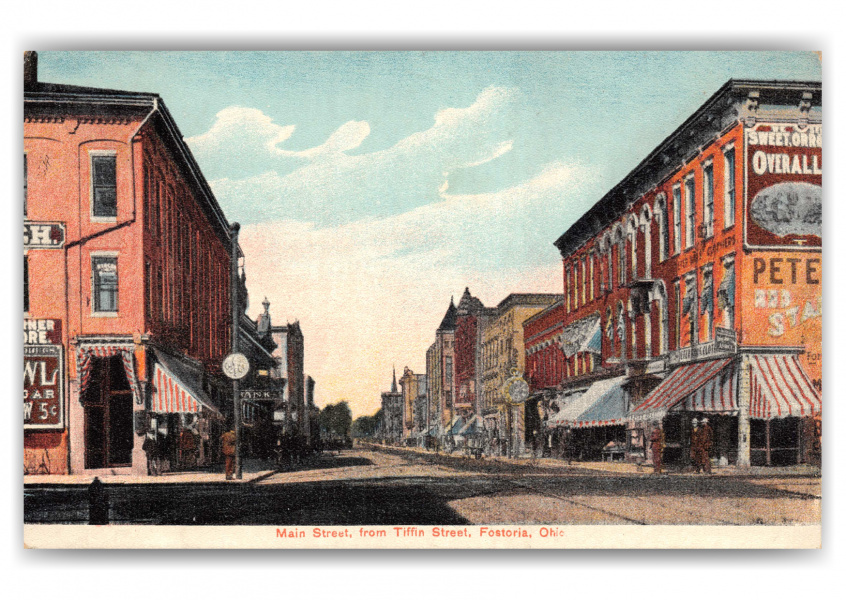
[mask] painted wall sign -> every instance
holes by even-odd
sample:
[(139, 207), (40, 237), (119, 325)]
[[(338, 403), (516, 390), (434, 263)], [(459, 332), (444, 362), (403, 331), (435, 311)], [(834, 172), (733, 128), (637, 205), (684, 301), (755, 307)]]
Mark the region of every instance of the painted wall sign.
[(62, 321), (58, 319), (24, 319), (23, 328), (23, 345), (50, 345), (62, 343)]
[(822, 227), (822, 144), (821, 125), (810, 125), (802, 128), (794, 124), (761, 123), (745, 132), (746, 164), (745, 228), (747, 245), (754, 247), (778, 248), (791, 247), (821, 247)]
[(24, 429), (64, 429), (64, 369), (62, 345), (24, 345), (23, 379), (23, 395)]
[(65, 241), (65, 227), (63, 223), (57, 222), (24, 222), (23, 227), (23, 241), (24, 249), (60, 249), (64, 247)]

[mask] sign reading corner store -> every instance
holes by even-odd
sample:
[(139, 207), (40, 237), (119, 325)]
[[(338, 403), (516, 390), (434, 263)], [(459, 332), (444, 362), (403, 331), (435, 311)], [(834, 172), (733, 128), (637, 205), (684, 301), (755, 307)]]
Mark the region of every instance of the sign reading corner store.
[(760, 123), (745, 132), (746, 157), (745, 240), (748, 246), (775, 249), (798, 248), (820, 248), (822, 241), (822, 133), (820, 124), (803, 126), (783, 123)]

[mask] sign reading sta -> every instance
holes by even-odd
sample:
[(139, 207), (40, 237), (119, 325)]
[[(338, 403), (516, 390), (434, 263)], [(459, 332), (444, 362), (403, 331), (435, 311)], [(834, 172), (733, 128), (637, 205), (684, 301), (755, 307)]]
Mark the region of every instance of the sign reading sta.
[(250, 367), (249, 362), (246, 356), (240, 353), (231, 353), (223, 359), (222, 368), (225, 375), (229, 378), (235, 380), (239, 380), (245, 377), (249, 371)]

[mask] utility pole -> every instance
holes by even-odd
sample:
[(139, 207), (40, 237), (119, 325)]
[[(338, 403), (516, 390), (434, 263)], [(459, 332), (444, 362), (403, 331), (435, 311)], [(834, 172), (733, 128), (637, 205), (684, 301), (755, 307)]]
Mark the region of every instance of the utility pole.
[[(231, 224), (230, 230), (231, 244), (230, 283), (231, 325), (231, 345), (232, 355), (239, 354), (239, 314), (240, 310), (238, 268), (238, 236), (240, 224), (236, 222)], [(235, 479), (242, 480), (241, 442), (241, 406), (239, 388), (239, 379), (232, 378), (233, 392), (235, 439)]]

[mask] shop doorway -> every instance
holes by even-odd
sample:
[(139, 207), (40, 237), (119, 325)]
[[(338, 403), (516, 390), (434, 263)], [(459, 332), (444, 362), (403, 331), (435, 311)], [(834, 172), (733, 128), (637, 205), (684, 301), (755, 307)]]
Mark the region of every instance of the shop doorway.
[(755, 466), (783, 466), (801, 463), (802, 453), (802, 432), (800, 419), (796, 417), (787, 417), (768, 420), (752, 419), (750, 423), (751, 445), (751, 463)]
[(132, 392), (126, 375), (121, 357), (117, 355), (106, 358), (93, 358), (90, 381), (84, 394), (85, 464), (85, 469), (95, 469), (113, 467), (130, 466), (132, 461), (132, 451), (134, 442)]

